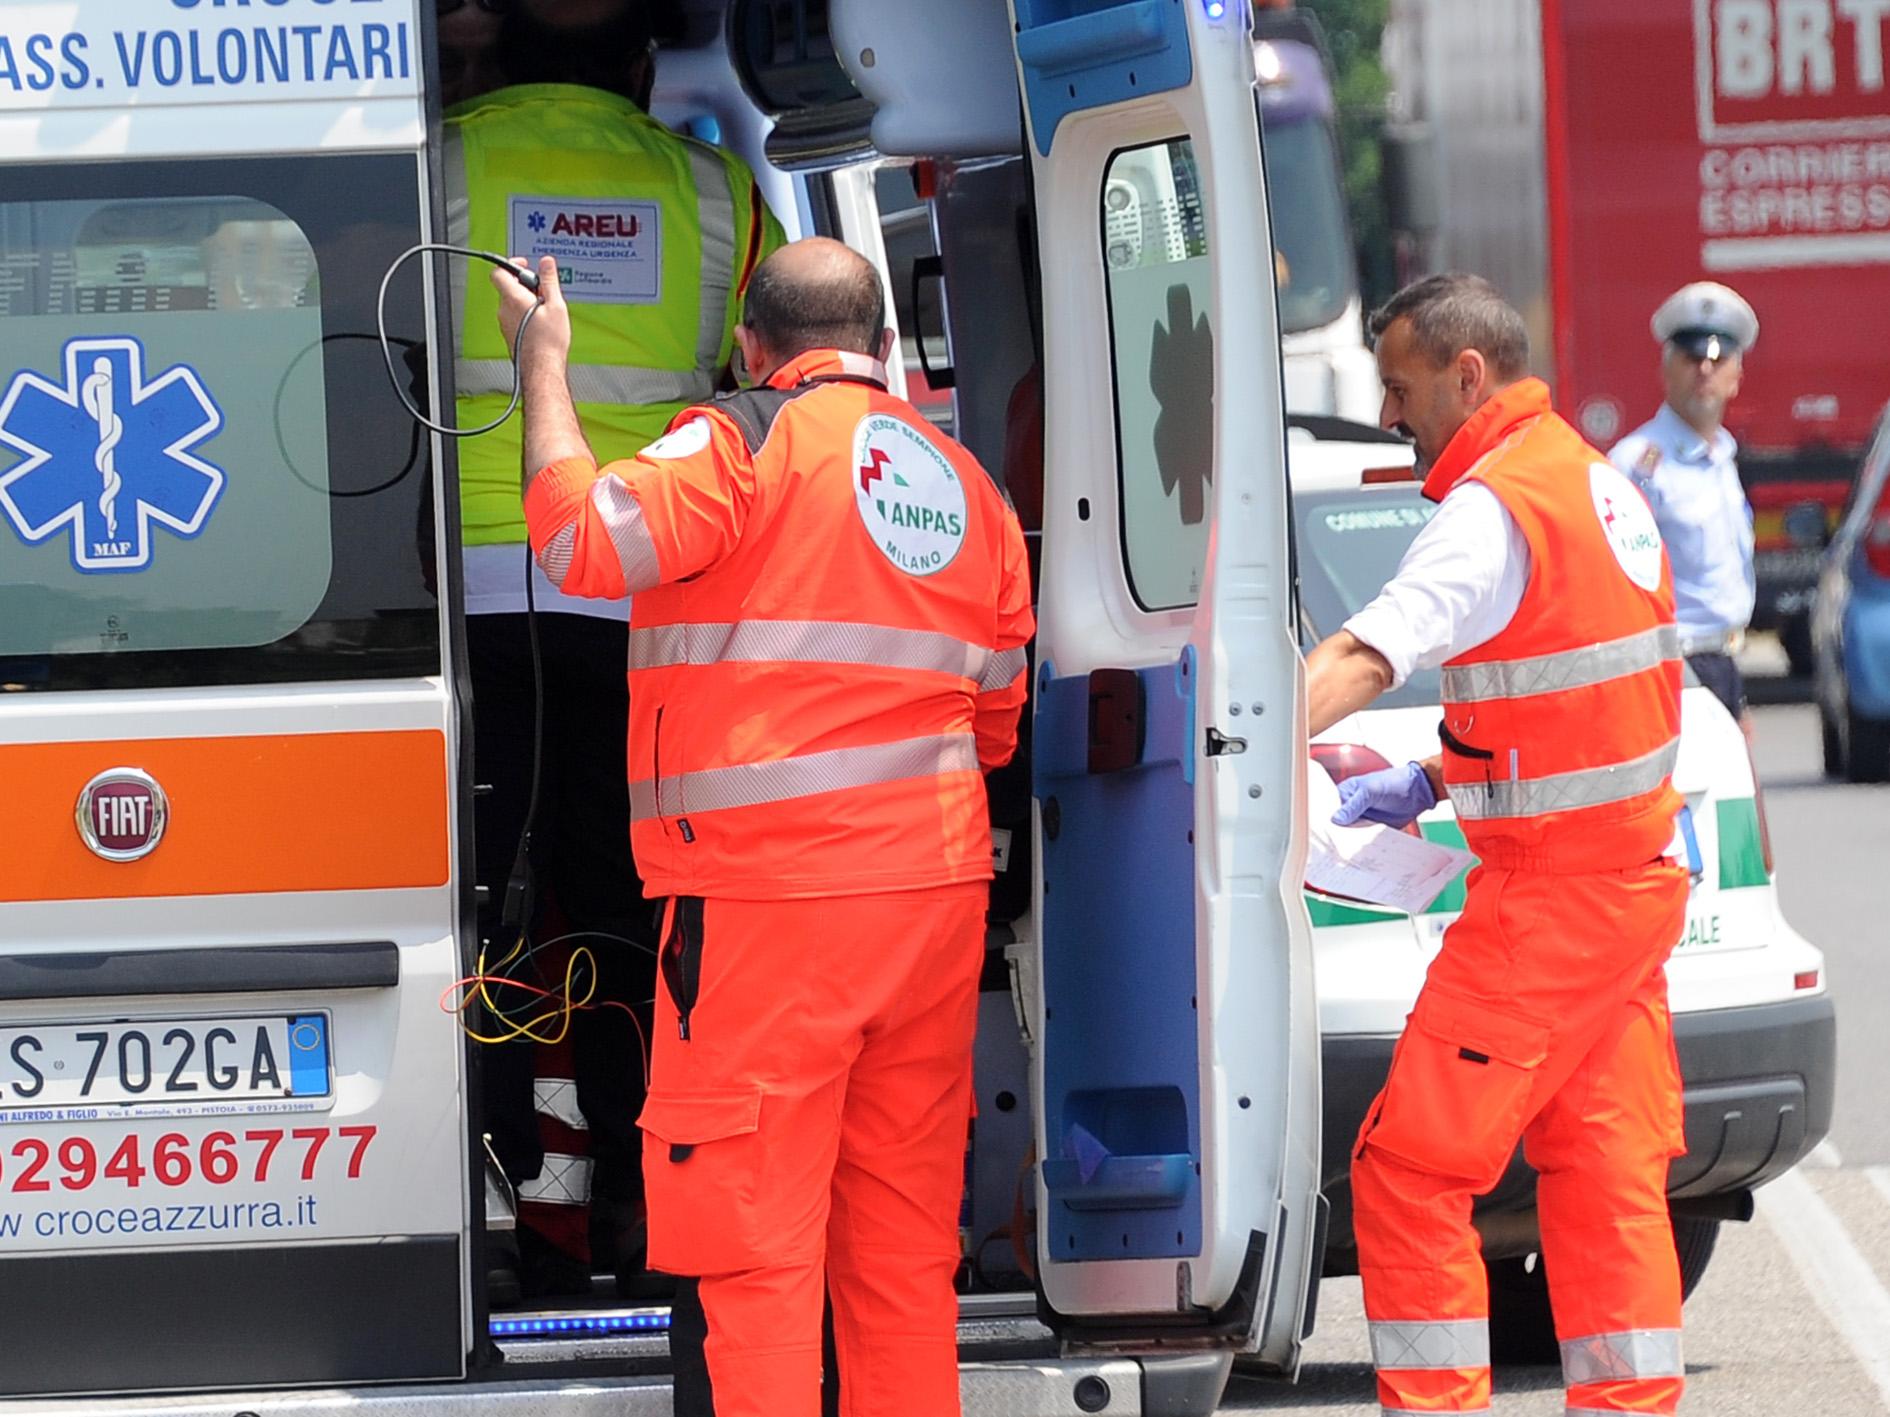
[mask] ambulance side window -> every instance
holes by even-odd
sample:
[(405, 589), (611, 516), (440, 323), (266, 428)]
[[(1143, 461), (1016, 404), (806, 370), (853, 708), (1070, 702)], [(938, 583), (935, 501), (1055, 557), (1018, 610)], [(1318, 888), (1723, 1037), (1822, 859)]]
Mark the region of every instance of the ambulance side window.
[[(12, 170), (0, 202), (0, 596), (0, 681), (7, 690), (156, 687), (373, 677), (438, 671), (438, 604), (427, 573), (432, 524), (427, 451), (389, 391), (374, 330), (373, 296), (383, 265), (417, 230), (417, 189), (410, 166), (394, 159), (303, 159), (109, 164)], [(393, 335), (403, 347), (420, 343), (418, 300), (390, 300)]]
[(1100, 233), (1106, 273), (1116, 416), (1122, 540), (1128, 583), (1139, 605), (1151, 611), (1185, 608), (1197, 602), (1207, 552), (1213, 445), (1214, 351), (1204, 213), (1191, 141), (1185, 137), (1116, 153), (1105, 175), (1100, 214)]

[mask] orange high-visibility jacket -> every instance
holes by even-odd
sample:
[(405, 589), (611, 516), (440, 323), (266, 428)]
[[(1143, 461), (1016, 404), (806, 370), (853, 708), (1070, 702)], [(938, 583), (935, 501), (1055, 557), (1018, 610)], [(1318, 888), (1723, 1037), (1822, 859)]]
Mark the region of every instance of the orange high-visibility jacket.
[(770, 899), (888, 892), (991, 878), (992, 858), (983, 773), (1010, 759), (1027, 690), (1025, 647), (1034, 631), (1024, 540), (1011, 508), (974, 458), (885, 388), (883, 367), (867, 357), (828, 350), (802, 354), (758, 388), (682, 412), (664, 437), (632, 459), (597, 468), (587, 458), (556, 462), (533, 478), (524, 501), (532, 544), (545, 573), (568, 594), (632, 599), (629, 750), (633, 848), (648, 894)]
[(1462, 478), (1478, 479), (1495, 493), (1519, 526), (1530, 548), (1531, 576), (1511, 624), (1477, 649), (1448, 661), (1443, 670), (1445, 783), (1471, 850), (1492, 867), (1553, 872), (1607, 871), (1645, 864), (1663, 853), (1672, 840), (1680, 800), (1670, 784), (1679, 745), (1681, 670), (1670, 570), (1651, 511), (1634, 485), (1551, 410), (1547, 386), (1533, 378), (1509, 387), (1481, 408), (1450, 442), (1427, 477), (1424, 494), (1438, 501)]

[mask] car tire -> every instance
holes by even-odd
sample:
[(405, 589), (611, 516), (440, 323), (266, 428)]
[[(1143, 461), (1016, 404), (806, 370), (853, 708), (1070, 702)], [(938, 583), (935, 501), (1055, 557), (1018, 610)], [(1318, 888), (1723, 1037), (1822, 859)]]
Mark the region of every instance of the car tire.
[(1536, 1255), (1485, 1262), (1489, 1281), (1490, 1315), (1490, 1348), (1493, 1365), (1509, 1366), (1559, 1364), (1559, 1353), (1542, 1256)]
[(1890, 721), (1865, 718), (1852, 709), (1847, 712), (1845, 767), (1848, 780), (1854, 783), (1873, 783), (1890, 781)]
[(1807, 679), (1813, 675), (1816, 661), (1811, 630), (1809, 612), (1801, 612), (1786, 617), (1779, 627), (1779, 639), (1788, 659), (1790, 672), (1793, 677)]
[(1819, 714), (1821, 735), (1823, 771), (1826, 778), (1838, 779), (1844, 775), (1844, 748), (1842, 735), (1836, 722), (1824, 708), (1820, 707)]
[[(1545, 1268), (1539, 1255), (1486, 1262), (1490, 1292), (1490, 1343), (1492, 1363), (1505, 1366), (1552, 1365), (1560, 1362), (1560, 1349), (1555, 1332)], [(1675, 1216), (1673, 1226), (1683, 1297), (1690, 1296), (1703, 1276), (1715, 1250), (1720, 1224), (1717, 1220)]]

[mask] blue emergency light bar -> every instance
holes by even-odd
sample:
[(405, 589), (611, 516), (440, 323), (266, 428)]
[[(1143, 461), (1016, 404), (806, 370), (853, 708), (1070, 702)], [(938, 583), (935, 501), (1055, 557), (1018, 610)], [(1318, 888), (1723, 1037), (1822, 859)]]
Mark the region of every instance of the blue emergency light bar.
[(604, 1311), (586, 1314), (562, 1314), (509, 1318), (494, 1317), (489, 1322), (489, 1334), (496, 1339), (534, 1339), (592, 1337), (607, 1334), (666, 1332), (670, 1326), (670, 1314), (666, 1308), (622, 1311)]

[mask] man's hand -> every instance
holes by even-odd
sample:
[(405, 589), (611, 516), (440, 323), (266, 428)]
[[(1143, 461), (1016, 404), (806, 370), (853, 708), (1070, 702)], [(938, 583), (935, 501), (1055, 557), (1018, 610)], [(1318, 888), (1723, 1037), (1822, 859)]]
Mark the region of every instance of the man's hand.
[[(592, 456), (575, 412), (565, 376), (572, 334), (569, 311), (561, 292), (555, 259), (543, 256), (538, 263), (539, 288), (536, 295), (506, 271), (494, 269), (490, 276), (499, 297), (498, 320), (509, 349), (515, 343), (521, 325), (534, 306), (540, 307), (530, 320), (518, 358), (525, 425), (521, 490), (545, 467), (566, 459)], [(524, 259), (513, 258), (515, 265), (526, 267)]]
[(1349, 826), (1363, 820), (1395, 828), (1402, 828), (1436, 805), (1437, 800), (1429, 775), (1422, 763), (1410, 762), (1404, 765), (1355, 776), (1338, 783), (1341, 806), (1331, 819), (1335, 825)]
[[(570, 312), (561, 292), (555, 258), (541, 257), (537, 266), (539, 289), (534, 295), (513, 274), (494, 268), (489, 274), (498, 296), (498, 320), (508, 350), (514, 348), (520, 326), (535, 305), (541, 306), (527, 328), (525, 347), (520, 353), (521, 364), (542, 359), (553, 361), (561, 370), (568, 356), (571, 342)], [(529, 261), (513, 256), (513, 265), (529, 269)]]

